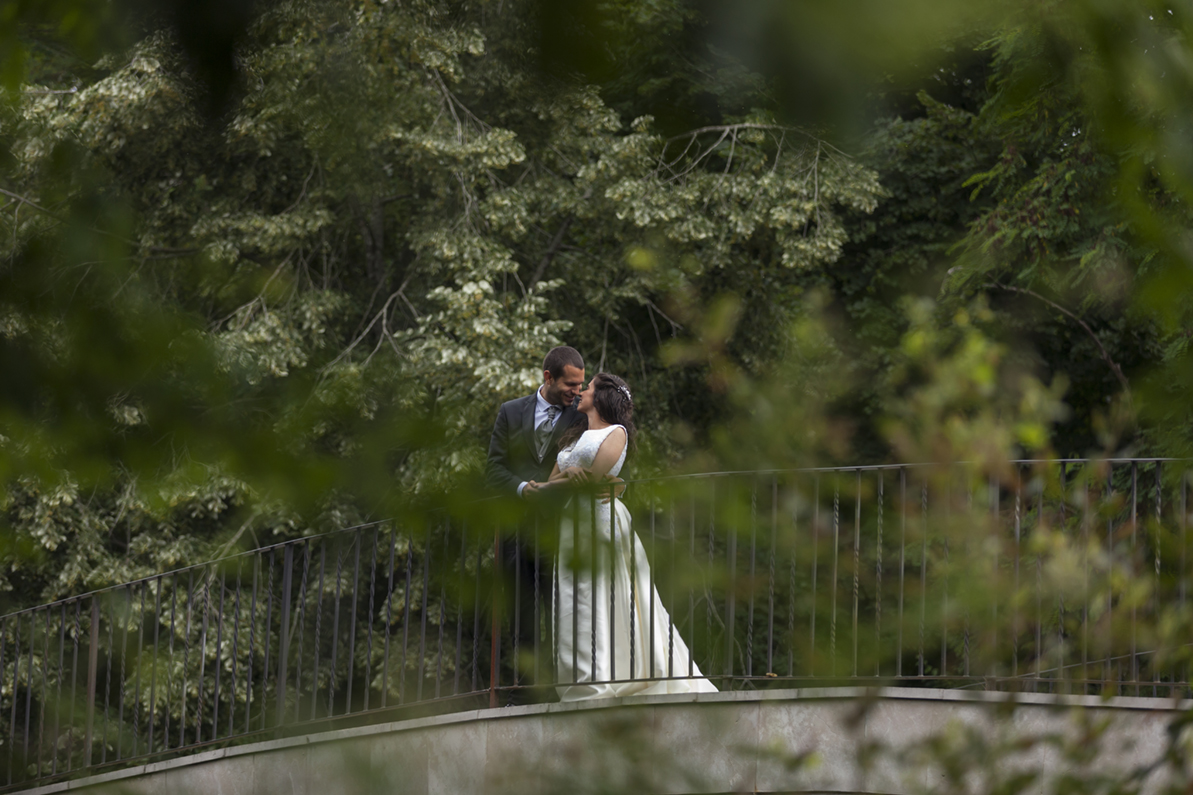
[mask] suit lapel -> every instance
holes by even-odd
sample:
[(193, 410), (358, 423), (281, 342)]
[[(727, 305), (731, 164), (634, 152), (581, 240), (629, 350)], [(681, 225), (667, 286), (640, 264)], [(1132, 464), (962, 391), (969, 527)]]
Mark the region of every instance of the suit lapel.
[(536, 461), (542, 461), (538, 456), (537, 446), (535, 442), (535, 429), (534, 425), (535, 411), (537, 403), (537, 392), (527, 398), (524, 406), (522, 410), (522, 432), (525, 443)]

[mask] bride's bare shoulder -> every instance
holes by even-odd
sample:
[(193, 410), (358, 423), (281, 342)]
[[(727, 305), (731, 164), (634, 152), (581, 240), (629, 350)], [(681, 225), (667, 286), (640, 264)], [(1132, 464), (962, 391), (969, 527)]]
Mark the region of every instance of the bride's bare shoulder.
[(626, 429), (620, 425), (612, 425), (602, 430), (604, 436), (601, 442), (601, 447), (604, 448), (608, 445), (615, 447), (623, 447), (628, 437)]

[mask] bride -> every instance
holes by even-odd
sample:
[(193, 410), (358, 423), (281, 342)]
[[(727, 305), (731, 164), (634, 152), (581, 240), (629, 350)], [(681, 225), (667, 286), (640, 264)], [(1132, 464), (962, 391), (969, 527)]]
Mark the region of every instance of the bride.
[(690, 659), (689, 649), (677, 632), (654, 587), (645, 550), (631, 527), (631, 515), (619, 499), (602, 500), (582, 485), (618, 476), (634, 438), (632, 395), (621, 377), (599, 372), (581, 394), (578, 410), (588, 418), (573, 425), (563, 439), (553, 472), (544, 488), (565, 489), (572, 485), (574, 491), (562, 512), (554, 617), (557, 658), (558, 692), (562, 702), (606, 697), (717, 691)]

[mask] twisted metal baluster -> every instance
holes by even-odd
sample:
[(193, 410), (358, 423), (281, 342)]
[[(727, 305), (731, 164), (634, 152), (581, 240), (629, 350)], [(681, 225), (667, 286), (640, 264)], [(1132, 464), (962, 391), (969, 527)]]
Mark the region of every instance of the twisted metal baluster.
[(858, 673), (858, 634), (860, 579), (860, 557), (861, 493), (861, 470), (857, 470), (855, 488), (855, 529), (853, 547), (853, 607), (852, 614), (853, 618), (852, 637), (852, 676), (856, 677)]
[[(303, 567), (300, 579), (298, 605), (296, 616), (296, 624), (298, 636), (298, 643), (296, 657), (295, 690), (295, 703), (294, 722), (300, 721), (301, 697), (301, 671), (305, 633), (305, 611), (307, 600), (307, 586), (309, 574), (311, 545), (309, 541), (304, 544)], [(317, 686), (312, 678), (312, 690)]]
[(138, 650), (134, 689), (133, 722), (134, 727), (133, 736), (133, 757), (137, 756), (139, 752), (140, 704), (139, 702), (141, 687), (141, 668), (140, 661), (143, 653), (145, 600), (145, 592), (148, 584), (140, 586), (140, 613), (137, 617), (138, 633)]
[(772, 500), (770, 544), (768, 563), (768, 629), (767, 652), (767, 668), (766, 673), (770, 675), (775, 673), (773, 664), (774, 636), (775, 577), (775, 571), (778, 505), (777, 477), (772, 477)]
[(185, 743), (186, 707), (189, 685), (189, 659), (191, 647), (191, 628), (193, 601), (193, 569), (188, 578), (186, 606), (185, 644), (183, 658), (183, 678), (180, 702), (179, 737), (178, 747), (183, 747)]
[(369, 699), (371, 687), (371, 674), (373, 625), (374, 621), (376, 572), (379, 528), (374, 528), (369, 581), (368, 616), (367, 620), (368, 626), (366, 642), (365, 665), (364, 698), (363, 710), (367, 712), (369, 708)]
[(228, 737), (234, 736), (234, 718), (236, 706), (240, 620), (242, 577), (241, 565), (238, 561), (237, 567), (236, 588), (233, 602), (234, 618), (233, 616), (230, 685), (228, 715)]
[(245, 734), (249, 733), (251, 729), (251, 715), (253, 676), (253, 660), (255, 655), (256, 635), (256, 621), (259, 573), (260, 555), (254, 555), (252, 560), (253, 574), (252, 590), (250, 600), (248, 656), (247, 654), (245, 721)]
[[(198, 694), (196, 712), (196, 745), (202, 741), (202, 724), (204, 717), (204, 703), (205, 699), (204, 680), (206, 661), (206, 645), (210, 608), (210, 577), (204, 575), (202, 591), (203, 595), (202, 600), (203, 616), (200, 640), (199, 658), (200, 662), (198, 684)], [(213, 726), (213, 736), (215, 731)]]
[(269, 711), (267, 706), (268, 698), (268, 673), (270, 669), (270, 631), (272, 624), (272, 617), (274, 598), (274, 579), (275, 557), (274, 551), (270, 549), (267, 567), (266, 612), (263, 629), (263, 642), (264, 648), (262, 694), (261, 729), (264, 730), (267, 724), (267, 718)]
[(166, 706), (162, 733), (163, 739), (163, 749), (169, 750), (170, 736), (169, 732), (170, 726), (171, 704), (175, 672), (174, 665), (174, 648), (176, 632), (178, 575), (175, 571), (172, 580), (170, 618), (169, 663), (166, 684), (165, 702)]
[(756, 571), (757, 500), (757, 487), (756, 482), (751, 491), (751, 511), (750, 522), (751, 526), (750, 547), (750, 567), (749, 571), (750, 585), (750, 590), (747, 614), (746, 665), (746, 674), (747, 678), (753, 677), (754, 614), (755, 602), (754, 582)]
[(838, 560), (839, 554), (839, 525), (840, 515), (839, 484), (834, 484), (833, 518), (833, 556), (831, 602), (830, 625), (830, 657), (831, 673), (835, 676), (836, 668), (836, 660), (835, 653), (836, 643), (837, 611)]
[(311, 703), (311, 719), (315, 718), (317, 714), (318, 700), (318, 683), (321, 642), (321, 629), (323, 613), (322, 604), (323, 599), (326, 556), (326, 546), (321, 544), (320, 551), (319, 575), (315, 615), (315, 624), (313, 644), (312, 686)]
[[(876, 576), (875, 593), (876, 597), (875, 616), (875, 636), (876, 648), (881, 648), (882, 596), (883, 553), (884, 507), (884, 473), (879, 469), (878, 478), (877, 511), (876, 568)], [(875, 677), (880, 675), (880, 664), (876, 659)]]
[(105, 696), (101, 741), (101, 764), (107, 762), (107, 735), (110, 703), (112, 664), (112, 657), (114, 649), (114, 621), (109, 621), (108, 663), (106, 667)]
[[(74, 615), (74, 631), (72, 639), (73, 646), (70, 712), (67, 735), (67, 743), (66, 772), (70, 772), (74, 767), (73, 763), (74, 733), (77, 699), (77, 688), (79, 637), (81, 633), (81, 601), (76, 601)], [(3, 660), (3, 631), (0, 627), (0, 672), (4, 671)]]
[(122, 642), (120, 658), (120, 677), (118, 695), (120, 704), (118, 714), (116, 745), (116, 759), (120, 760), (122, 756), (122, 748), (124, 721), (124, 689), (127, 678), (126, 668), (128, 643), (128, 624), (131, 612), (132, 600), (131, 589), (125, 589), (128, 600), (128, 610), (122, 618)]

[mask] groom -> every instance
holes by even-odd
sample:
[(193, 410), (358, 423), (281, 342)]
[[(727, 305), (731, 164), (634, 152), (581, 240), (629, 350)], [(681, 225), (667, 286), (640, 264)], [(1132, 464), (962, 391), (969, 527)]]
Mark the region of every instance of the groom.
[(583, 417), (573, 406), (583, 387), (585, 371), (584, 361), (578, 351), (569, 346), (559, 346), (549, 352), (542, 363), (543, 383), (534, 394), (506, 402), (500, 407), (490, 442), (487, 466), (487, 479), (491, 488), (501, 495), (515, 495), (532, 502), (538, 496), (539, 486), (547, 481), (554, 466), (558, 442), (565, 430)]
[[(550, 559), (538, 559), (534, 534), (556, 526), (555, 505), (539, 487), (547, 482), (554, 466), (559, 441), (565, 431), (584, 416), (574, 407), (584, 383), (584, 362), (578, 351), (568, 345), (551, 349), (542, 364), (542, 384), (533, 394), (506, 402), (499, 408), (489, 447), (486, 474), (489, 487), (499, 495), (517, 498), (526, 504), (518, 542), (503, 541), (500, 552), (503, 565), (516, 584), (509, 592), (514, 602), (514, 634), (519, 645), (519, 657), (535, 649), (536, 621), (543, 620), (547, 629), (545, 646), (539, 650), (550, 658), (552, 653), (549, 611), (552, 584)], [(526, 703), (537, 699), (533, 694), (514, 693), (515, 703)], [(531, 667), (515, 659), (516, 670), (522, 672)], [(534, 595), (537, 582), (539, 598), (537, 613)], [(550, 677), (550, 663), (540, 662)]]

